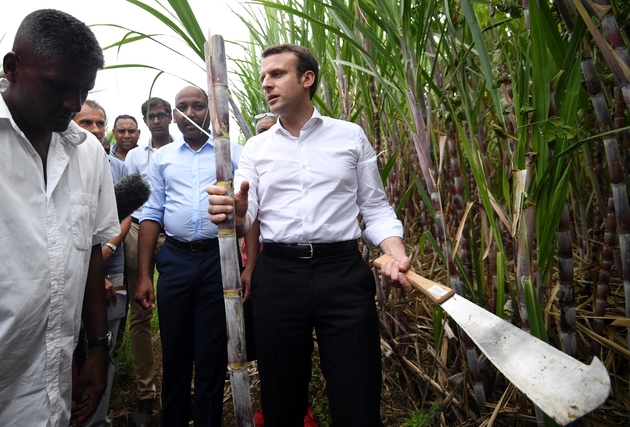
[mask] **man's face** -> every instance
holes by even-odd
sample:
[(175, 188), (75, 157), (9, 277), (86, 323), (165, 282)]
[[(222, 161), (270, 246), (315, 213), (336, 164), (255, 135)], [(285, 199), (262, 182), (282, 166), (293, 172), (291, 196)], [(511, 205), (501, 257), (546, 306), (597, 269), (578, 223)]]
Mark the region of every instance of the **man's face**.
[(136, 124), (133, 120), (124, 118), (117, 121), (113, 130), (113, 134), (117, 144), (125, 153), (136, 146), (140, 136), (140, 132)]
[(164, 106), (160, 104), (151, 107), (148, 113), (148, 117), (144, 117), (144, 121), (148, 128), (153, 138), (159, 138), (170, 135), (168, 128), (172, 120), (172, 116), (166, 112)]
[[(22, 130), (27, 134), (35, 132), (61, 132), (66, 130), (74, 115), (79, 112), (89, 92), (94, 86), (97, 70), (78, 67), (70, 61), (61, 58), (55, 57), (45, 61), (37, 60), (32, 52), (26, 51), (17, 55), (9, 53), (5, 57), (5, 70), (11, 85), (9, 90), (11, 94), (9, 98), (14, 118)], [(7, 59), (12, 55), (12, 59)]]
[(209, 128), (210, 124), (208, 113), (208, 108), (207, 99), (201, 90), (195, 87), (188, 87), (179, 92), (175, 101), (175, 106), (181, 113), (175, 112), (175, 121), (181, 133), (187, 141), (192, 140), (206, 141), (208, 136), (189, 122), (183, 115), (189, 118), (200, 127), (207, 132)]
[(91, 133), (103, 144), (105, 137), (105, 117), (103, 111), (97, 108), (94, 108), (86, 104), (84, 104), (80, 112), (74, 116), (74, 121), (81, 127)]
[(270, 111), (280, 116), (290, 114), (307, 102), (310, 103), (308, 77), (311, 73), (306, 72), (303, 76), (297, 77), (297, 69), (298, 59), (294, 53), (290, 52), (282, 52), (284, 53), (274, 54), (263, 58), (261, 65), (261, 75), (260, 79)]
[(274, 117), (266, 116), (259, 120), (256, 125), (256, 134), (260, 134), (266, 131), (276, 123), (276, 118)]

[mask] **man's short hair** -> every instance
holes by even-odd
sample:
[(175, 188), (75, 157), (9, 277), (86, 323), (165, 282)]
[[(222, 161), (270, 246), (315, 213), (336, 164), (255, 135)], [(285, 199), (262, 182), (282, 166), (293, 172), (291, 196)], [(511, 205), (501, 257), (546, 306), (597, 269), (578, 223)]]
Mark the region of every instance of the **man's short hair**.
[(143, 118), (146, 118), (148, 110), (153, 107), (157, 106), (162, 105), (167, 113), (170, 114), (172, 113), (172, 109), (170, 103), (158, 97), (153, 97), (143, 103), (141, 107), (142, 115)]
[(308, 71), (313, 71), (315, 77), (313, 84), (310, 88), (309, 94), (311, 99), (313, 98), (318, 85), (319, 68), (317, 60), (313, 53), (307, 48), (302, 46), (291, 44), (279, 44), (267, 47), (262, 54), (262, 58), (272, 55), (287, 52), (291, 52), (295, 54), (298, 59), (297, 70), (298, 78)]
[(125, 114), (124, 114), (117, 116), (114, 122), (113, 127), (115, 130), (117, 122), (118, 121), (122, 119), (129, 119), (133, 121), (136, 125), (136, 127), (138, 127), (138, 123), (136, 119), (133, 116)]
[(43, 9), (32, 12), (25, 17), (17, 31), (12, 51), (19, 55), (24, 54), (30, 49), (34, 56), (36, 61), (46, 61), (56, 57), (70, 61), (80, 67), (91, 69), (103, 69), (105, 64), (102, 50), (95, 36), (88, 26), (67, 13), (53, 9)]
[(94, 109), (98, 109), (99, 110), (103, 113), (105, 121), (107, 120), (107, 116), (105, 110), (99, 103), (95, 101), (90, 99), (86, 99), (86, 100), (84, 103), (84, 105), (86, 105)]

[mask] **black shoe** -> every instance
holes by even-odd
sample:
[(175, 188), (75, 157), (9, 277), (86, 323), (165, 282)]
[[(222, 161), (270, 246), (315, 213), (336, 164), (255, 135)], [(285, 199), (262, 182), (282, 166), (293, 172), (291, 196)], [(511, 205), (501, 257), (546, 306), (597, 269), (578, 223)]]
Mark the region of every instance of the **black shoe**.
[(138, 405), (132, 416), (132, 420), (135, 426), (136, 427), (151, 427), (151, 420), (153, 403), (153, 399), (143, 399), (138, 401)]

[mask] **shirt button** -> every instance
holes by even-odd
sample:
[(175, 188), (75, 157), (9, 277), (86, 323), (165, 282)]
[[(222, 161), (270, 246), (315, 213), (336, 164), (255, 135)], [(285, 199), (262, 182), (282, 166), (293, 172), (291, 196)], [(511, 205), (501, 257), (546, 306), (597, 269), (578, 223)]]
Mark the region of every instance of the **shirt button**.
[(301, 166), (303, 167), (301, 168), (306, 169), (306, 166), (304, 165)]
[(305, 190), (304, 193), (306, 195), (308, 195), (308, 190)]
[(305, 219), (305, 222), (309, 222), (309, 218), (307, 216)]
[(54, 245), (56, 245), (57, 241), (57, 239), (53, 237), (51, 240), (51, 243)]

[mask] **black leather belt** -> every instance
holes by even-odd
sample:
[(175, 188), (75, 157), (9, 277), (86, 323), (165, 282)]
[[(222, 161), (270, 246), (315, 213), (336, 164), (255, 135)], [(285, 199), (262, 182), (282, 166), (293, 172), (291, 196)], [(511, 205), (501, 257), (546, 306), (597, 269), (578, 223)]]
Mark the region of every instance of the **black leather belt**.
[(293, 258), (308, 259), (316, 257), (328, 256), (345, 253), (358, 250), (357, 240), (328, 243), (309, 243), (295, 244), (263, 243), (263, 251), (269, 254), (283, 256)]
[(131, 217), (132, 223), (138, 224), (139, 226), (139, 219), (132, 216)]
[(180, 248), (195, 252), (207, 251), (212, 249), (218, 247), (218, 238), (210, 239), (200, 240), (188, 242), (183, 242), (166, 235), (166, 240), (172, 244)]

